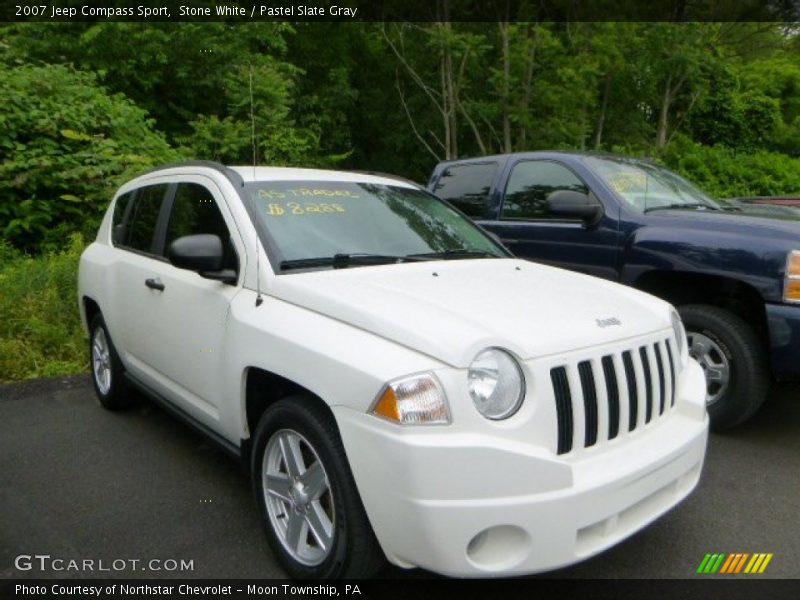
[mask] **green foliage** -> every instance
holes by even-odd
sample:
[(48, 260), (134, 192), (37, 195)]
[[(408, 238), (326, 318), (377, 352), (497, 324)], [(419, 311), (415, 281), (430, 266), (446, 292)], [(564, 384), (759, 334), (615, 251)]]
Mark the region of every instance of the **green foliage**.
[(722, 146), (703, 146), (683, 137), (676, 140), (669, 148), (664, 157), (665, 163), (714, 197), (721, 198), (756, 195), (777, 195), (786, 194), (800, 196), (800, 159), (787, 156), (779, 153), (760, 150), (749, 153), (738, 153), (732, 149)]
[(123, 180), (156, 164), (174, 160), (177, 154), (152, 127), (144, 112), (120, 95), (110, 95), (98, 84), (93, 74), (77, 72), (64, 66), (28, 66), (11, 68), (0, 65), (0, 128), (0, 233), (16, 247), (28, 250), (60, 247), (67, 232), (79, 231), (88, 236), (93, 234), (114, 190)]
[(0, 242), (0, 313), (3, 317), (0, 321), (0, 383), (30, 378), (82, 372), (88, 365), (87, 345), (83, 337), (77, 309), (77, 263), (84, 246), (83, 237), (73, 233), (62, 251), (30, 256), (13, 249), (6, 243)]
[[(191, 122), (192, 133), (180, 139), (186, 146), (186, 152), (203, 159), (210, 159), (229, 164), (252, 164), (254, 158), (258, 164), (304, 166), (322, 162), (318, 156), (319, 139), (313, 129), (298, 126), (291, 118), (294, 80), (301, 72), (292, 66), (268, 57), (259, 57), (247, 66), (243, 64), (229, 70), (224, 87), (227, 108), (223, 117), (217, 115), (201, 116)], [(252, 108), (250, 100), (251, 75), (252, 79)], [(256, 144), (254, 157), (253, 136)]]
[(286, 49), (285, 36), (293, 30), (288, 23), (247, 23), (234, 26), (221, 22), (196, 23), (76, 22), (72, 23), (25, 23), (6, 26), (5, 35), (8, 45), (7, 60), (13, 61), (70, 64), (81, 70), (97, 73), (102, 83), (113, 91), (122, 93), (147, 112), (170, 138), (191, 133), (189, 123), (199, 115), (225, 115), (228, 99), (226, 87), (230, 70), (252, 61), (255, 56), (278, 55)]
[(795, 52), (780, 52), (773, 56), (761, 57), (755, 61), (740, 66), (740, 77), (743, 85), (750, 93), (762, 95), (776, 103), (779, 108), (779, 117), (770, 139), (766, 140), (763, 146), (800, 158), (800, 61), (795, 48)]
[[(797, 27), (774, 22), (553, 22), (537, 3), (505, 4), (506, 21), (487, 23), (443, 20), (412, 23), (72, 22), (0, 24), (0, 327), (0, 380), (78, 369), (85, 363), (77, 336), (74, 294), (74, 249), (60, 253), (72, 232), (90, 239), (118, 183), (156, 164), (187, 158), (246, 164), (253, 161), (250, 73), (258, 164), (335, 167), (396, 173), (424, 183), (437, 159), (552, 148), (605, 150), (655, 157), (718, 197), (800, 192), (800, 38)], [(435, 19), (466, 4), (457, 0), (436, 0), (425, 17)], [(664, 17), (687, 21), (704, 12), (695, 5)]]

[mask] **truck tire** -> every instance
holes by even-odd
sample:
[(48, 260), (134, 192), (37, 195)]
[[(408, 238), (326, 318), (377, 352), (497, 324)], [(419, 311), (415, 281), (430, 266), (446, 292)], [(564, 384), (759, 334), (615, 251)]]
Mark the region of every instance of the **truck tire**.
[(124, 377), (125, 369), (117, 353), (105, 323), (102, 315), (98, 313), (92, 319), (89, 325), (89, 353), (92, 381), (98, 400), (103, 407), (110, 410), (118, 410), (130, 407), (136, 403), (137, 398), (135, 393), (129, 386)]
[(254, 489), (270, 546), (287, 573), (294, 578), (355, 579), (370, 577), (385, 565), (385, 559), (365, 512), (349, 466), (335, 421), (329, 411), (315, 399), (305, 395), (295, 395), (281, 400), (267, 409), (260, 419), (254, 439), (251, 467)]
[(764, 346), (756, 333), (742, 318), (727, 310), (714, 306), (697, 304), (682, 306), (678, 308), (686, 330), (689, 343), (689, 354), (699, 362), (705, 373), (707, 384), (707, 408), (713, 430), (719, 431), (731, 428), (749, 419), (763, 403), (769, 390), (770, 378)]

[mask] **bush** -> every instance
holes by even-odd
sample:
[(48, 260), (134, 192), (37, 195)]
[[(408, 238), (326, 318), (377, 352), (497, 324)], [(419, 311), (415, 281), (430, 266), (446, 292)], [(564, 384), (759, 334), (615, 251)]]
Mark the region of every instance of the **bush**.
[(86, 370), (88, 365), (87, 344), (83, 337), (77, 305), (77, 264), (84, 246), (83, 237), (73, 233), (65, 250), (31, 257), (12, 249), (8, 244), (0, 242), (0, 314), (4, 315), (0, 322), (0, 383), (31, 378), (76, 373)]
[(790, 157), (784, 154), (760, 150), (749, 153), (738, 153), (731, 149), (723, 146), (704, 146), (693, 142), (685, 138), (679, 138), (669, 146), (663, 158), (667, 165), (697, 185), (713, 197), (722, 198), (745, 196), (790, 194), (800, 196), (800, 159)]
[(98, 84), (95, 75), (77, 71), (61, 65), (12, 67), (0, 64), (0, 175), (0, 235), (17, 248), (37, 252), (41, 249), (58, 249), (71, 231), (79, 231), (87, 235), (93, 234), (115, 188), (125, 179), (154, 165), (178, 159), (178, 154), (168, 146), (162, 135), (154, 131), (146, 113), (120, 94), (110, 94)]

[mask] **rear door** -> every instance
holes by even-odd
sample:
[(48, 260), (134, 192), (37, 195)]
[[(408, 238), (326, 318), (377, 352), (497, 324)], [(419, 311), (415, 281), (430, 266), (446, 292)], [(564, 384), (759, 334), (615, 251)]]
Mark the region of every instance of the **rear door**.
[(581, 221), (558, 218), (549, 213), (547, 202), (548, 195), (559, 190), (572, 190), (590, 194), (591, 190), (581, 177), (565, 163), (551, 159), (521, 159), (511, 164), (498, 219), (488, 222), (481, 222), (482, 226), (498, 235), (506, 245), (516, 256), (613, 280), (619, 279), (618, 214), (608, 214), (617, 208), (606, 206), (606, 214), (596, 226), (588, 227)]
[[(150, 326), (149, 317), (155, 292), (145, 284), (162, 268), (164, 259), (153, 247), (167, 196), (174, 192), (174, 187), (165, 182), (142, 186), (127, 196), (127, 204), (123, 215), (122, 210), (115, 210), (113, 233), (113, 243), (116, 249), (114, 269), (110, 269), (113, 279), (113, 302), (105, 310), (111, 314), (111, 334), (118, 351), (130, 373), (139, 377), (143, 374), (144, 358), (150, 345), (158, 342), (157, 335)], [(123, 209), (119, 203), (122, 197), (118, 201), (118, 209)], [(117, 221), (118, 213), (121, 218)]]
[(445, 167), (433, 185), (430, 191), (438, 197), (448, 202), (476, 221), (483, 226), (484, 222), (496, 215), (496, 202), (493, 202), (491, 192), (496, 186), (500, 173), (499, 164), (495, 161), (488, 160), (465, 163), (460, 163)]

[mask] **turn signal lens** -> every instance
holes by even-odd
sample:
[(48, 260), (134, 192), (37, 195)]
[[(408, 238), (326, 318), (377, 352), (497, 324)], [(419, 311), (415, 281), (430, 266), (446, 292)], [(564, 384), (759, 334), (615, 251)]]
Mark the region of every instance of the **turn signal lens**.
[(795, 280), (789, 279), (786, 283), (785, 292), (784, 297), (787, 302), (800, 302), (800, 279)]
[(800, 277), (800, 251), (791, 251), (788, 258), (787, 273), (788, 275), (793, 276)]
[(786, 275), (784, 289), (784, 301), (794, 303), (800, 303), (800, 251), (796, 250), (790, 252), (787, 258)]
[(387, 383), (369, 411), (375, 415), (402, 424), (446, 424), (450, 422), (449, 410), (443, 389), (433, 374), (421, 374), (400, 379)]

